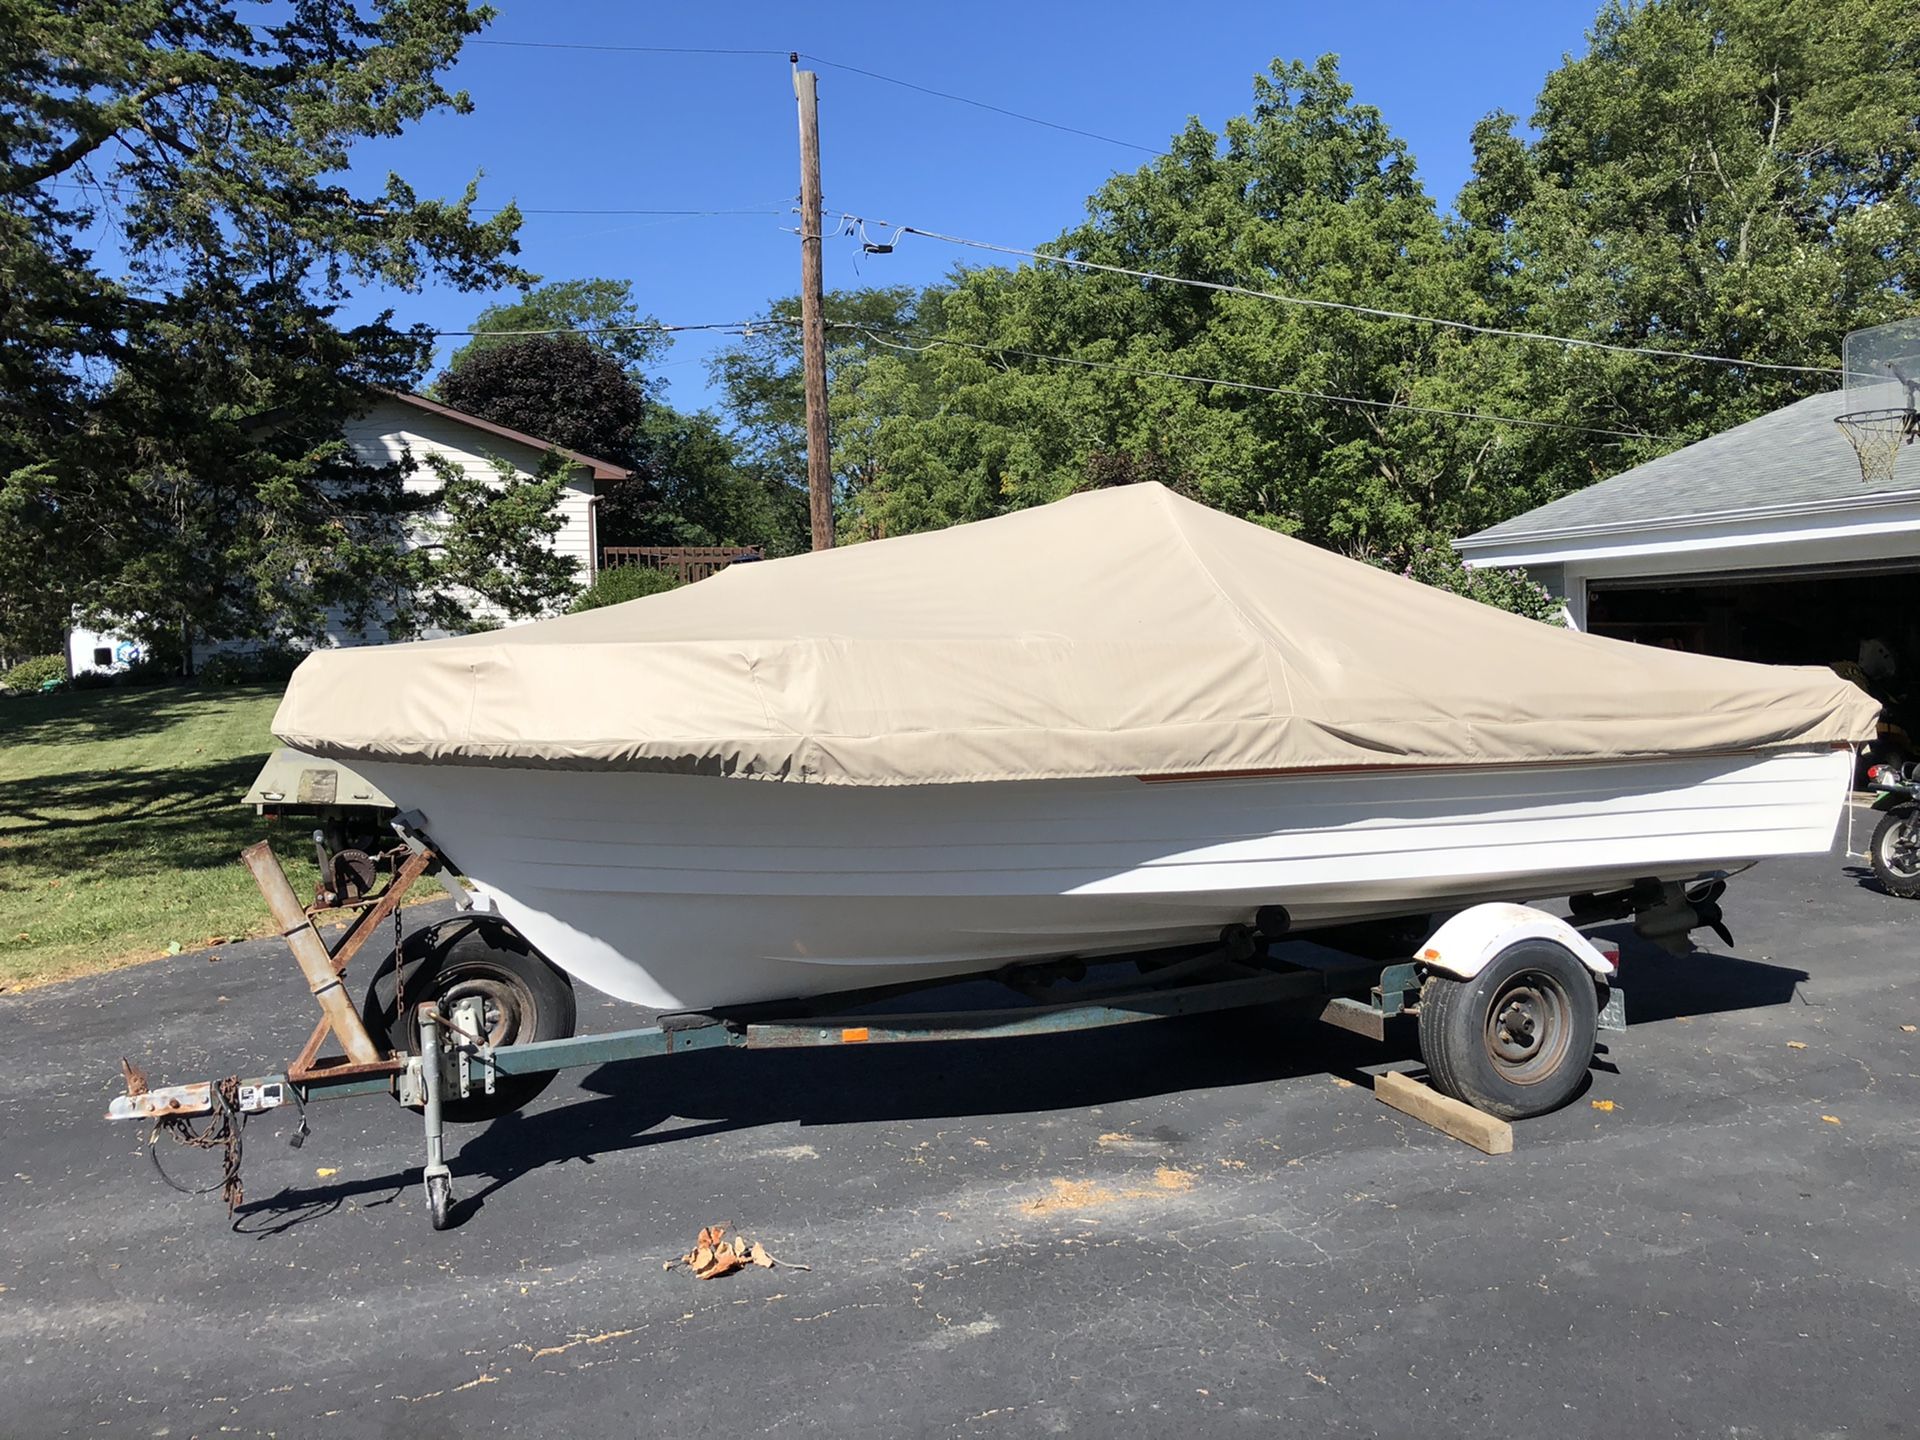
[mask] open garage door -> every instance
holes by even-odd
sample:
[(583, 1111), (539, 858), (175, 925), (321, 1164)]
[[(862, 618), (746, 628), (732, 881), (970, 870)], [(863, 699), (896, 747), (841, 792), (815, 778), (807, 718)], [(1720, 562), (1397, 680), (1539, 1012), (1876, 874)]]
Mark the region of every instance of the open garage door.
[[(1831, 665), (1888, 705), (1888, 721), (1910, 735), (1920, 735), (1915, 703), (1920, 701), (1920, 558), (1858, 565), (1587, 581), (1587, 627), (1592, 633), (1694, 652), (1767, 663)], [(1894, 736), (1897, 747), (1912, 753), (1912, 742)]]

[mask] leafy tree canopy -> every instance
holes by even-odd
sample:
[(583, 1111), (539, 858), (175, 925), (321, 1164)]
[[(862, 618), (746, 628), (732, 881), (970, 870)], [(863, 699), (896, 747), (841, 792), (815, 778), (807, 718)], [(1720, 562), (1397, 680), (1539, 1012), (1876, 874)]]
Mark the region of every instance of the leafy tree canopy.
[(803, 552), (811, 541), (805, 493), (741, 457), (739, 443), (710, 411), (684, 415), (660, 403), (650, 407), (638, 438), (645, 488), (625, 486), (603, 499), (600, 510), (601, 534), (609, 544), (755, 545), (774, 556)]
[[(1399, 554), (1421, 539), (1471, 526), (1510, 503), (1517, 487), (1507, 436), (1494, 426), (1390, 408), (1408, 404), (1461, 409), (1473, 377), (1457, 337), (1391, 321), (1042, 264), (968, 271), (916, 298), (898, 298), (893, 342), (851, 348), (835, 398), (836, 473), (843, 489), (842, 527), (852, 535), (896, 533), (1052, 499), (1086, 484), (1150, 475), (1179, 482), (1216, 506), (1356, 555)], [(1278, 63), (1256, 82), (1253, 109), (1217, 134), (1192, 122), (1161, 159), (1111, 180), (1088, 201), (1088, 221), (1055, 241), (1053, 252), (1090, 261), (1315, 298), (1434, 313), (1458, 308), (1465, 285), (1438, 214), (1405, 149), (1373, 107), (1357, 103), (1330, 56), (1313, 65)], [(1245, 388), (1193, 384), (1186, 374), (1244, 380)]]
[(617, 464), (633, 463), (635, 433), (648, 406), (644, 391), (613, 356), (580, 336), (561, 335), (514, 338), (469, 354), (462, 366), (442, 374), (436, 388), (447, 405), (538, 437), (548, 442)]
[[(1087, 221), (1042, 248), (1062, 256), (1294, 296), (1299, 304), (1044, 264), (964, 270), (923, 292), (880, 290), (832, 296), (834, 471), (844, 540), (950, 524), (1096, 485), (1154, 477), (1271, 527), (1452, 586), (1427, 549), (1837, 382), (1834, 374), (1699, 364), (1557, 345), (1315, 305), (1324, 301), (1604, 342), (1834, 368), (1847, 330), (1920, 311), (1913, 267), (1920, 250), (1920, 10), (1900, 0), (1649, 0), (1602, 9), (1587, 51), (1547, 76), (1530, 136), (1497, 114), (1475, 129), (1476, 170), (1452, 214), (1441, 214), (1379, 110), (1357, 100), (1332, 59), (1278, 63), (1256, 80), (1250, 109), (1215, 132), (1193, 121), (1153, 163), (1114, 177), (1089, 199)], [(748, 458), (795, 482), (804, 474), (794, 336), (774, 333), (733, 349), (715, 367)], [(1500, 602), (1527, 612), (1539, 597), (1503, 591)]]
[[(1836, 367), (1847, 331), (1915, 313), (1920, 251), (1920, 11), (1907, 0), (1668, 0), (1634, 6), (1615, 2), (1600, 11), (1588, 51), (1548, 76), (1533, 118), (1535, 137), (1517, 137), (1511, 117), (1496, 113), (1475, 129), (1475, 176), (1460, 198), (1456, 242), (1496, 323), (1583, 338), (1794, 365)], [(1647, 432), (1621, 455), (1568, 435), (1543, 436), (1534, 451), (1548, 493), (1560, 493), (1835, 384), (1836, 377), (1500, 343), (1504, 392), (1537, 414), (1578, 413)]]
[[(648, 397), (638, 364), (665, 343), (665, 337), (649, 333), (634, 347), (609, 346), (588, 335), (500, 336), (459, 351), (435, 385), (447, 404), (562, 446), (628, 467), (635, 478), (601, 486), (596, 528), (602, 545), (756, 544), (777, 555), (805, 547), (804, 463), (798, 492), (766, 466), (743, 456), (741, 443), (707, 413), (684, 415)], [(627, 281), (596, 279), (535, 288), (526, 298), (530, 309), (510, 315), (514, 328), (531, 319), (562, 324), (626, 323), (637, 314)], [(797, 387), (790, 412), (779, 418), (804, 430)], [(505, 314), (497, 306), (484, 312), (474, 328), (483, 329)]]
[(513, 332), (574, 331), (616, 360), (638, 384), (646, 384), (645, 368), (667, 350), (671, 338), (657, 327), (655, 318), (642, 312), (633, 297), (631, 282), (624, 279), (590, 278), (550, 282), (527, 289), (517, 300), (486, 306), (472, 324), (477, 336), (453, 352), (447, 364), (448, 372), (457, 372), (472, 357), (517, 336)]
[[(422, 198), (398, 175), (364, 186), (347, 172), (356, 143), (392, 138), (433, 113), (470, 108), (436, 79), (492, 13), (459, 0), (305, 0), (254, 25), (223, 0), (11, 0), (0, 12), (0, 298), (9, 343), (0, 352), (0, 628), (57, 632), (72, 610), (150, 631), (218, 638), (321, 633), (330, 611), (390, 621), (399, 634), (458, 607), (457, 595), (541, 569), (536, 535), (506, 532), (482, 572), (460, 562), (472, 546), (413, 551), (409, 537), (435, 497), (406, 492), (398, 468), (361, 465), (341, 439), (343, 422), (367, 406), (370, 387), (411, 384), (430, 353), (430, 337), (385, 317), (347, 328), (336, 319), (354, 284), (377, 283), (410, 292), (431, 281), (480, 290), (527, 283), (512, 259), (519, 216), (511, 206), (484, 222), (473, 215), (474, 186), (452, 200)], [(121, 255), (98, 252), (100, 223), (118, 227)]]

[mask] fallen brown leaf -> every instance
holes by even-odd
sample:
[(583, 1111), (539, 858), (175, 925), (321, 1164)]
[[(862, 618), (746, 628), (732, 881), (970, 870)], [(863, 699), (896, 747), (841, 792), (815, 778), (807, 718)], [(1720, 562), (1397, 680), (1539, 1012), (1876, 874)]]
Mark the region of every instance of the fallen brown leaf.
[(710, 1279), (734, 1273), (750, 1264), (762, 1268), (786, 1268), (806, 1270), (811, 1267), (790, 1264), (773, 1256), (762, 1245), (739, 1236), (726, 1239), (727, 1226), (706, 1226), (699, 1231), (694, 1249), (676, 1259), (663, 1262), (663, 1270), (669, 1271), (678, 1266), (687, 1267), (698, 1279)]
[(694, 1266), (694, 1272), (697, 1278), (704, 1279), (717, 1278), (734, 1272), (742, 1268), (743, 1261), (731, 1248), (723, 1246), (710, 1252), (708, 1263), (704, 1266)]

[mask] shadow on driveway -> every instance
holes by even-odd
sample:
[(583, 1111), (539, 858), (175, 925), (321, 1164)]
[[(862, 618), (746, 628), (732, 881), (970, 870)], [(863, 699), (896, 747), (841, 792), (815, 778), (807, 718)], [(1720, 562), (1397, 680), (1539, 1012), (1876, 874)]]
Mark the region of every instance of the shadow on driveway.
[[(867, 1050), (716, 1050), (603, 1065), (580, 1078), (583, 1099), (530, 1113), (512, 1114), (475, 1130), (449, 1130), (455, 1176), (487, 1180), (455, 1206), (455, 1225), (472, 1216), (500, 1188), (543, 1168), (674, 1142), (782, 1124), (848, 1125), (1078, 1110), (1173, 1093), (1266, 1084), (1324, 1073), (1368, 1084), (1360, 1069), (1418, 1056), (1413, 1026), (1401, 1026), (1381, 1045), (1272, 1010), (1249, 1011), (1045, 1037), (894, 1045)], [(1621, 929), (1622, 971), (1631, 1025), (1792, 1003), (1805, 971), (1705, 951), (1676, 958)], [(349, 1198), (387, 1205), (421, 1179), (417, 1166), (402, 1171), (341, 1184), (290, 1189), (242, 1207), (235, 1224), (242, 1233), (277, 1234), (338, 1209)], [(1611, 1069), (1603, 1048), (1594, 1065)]]

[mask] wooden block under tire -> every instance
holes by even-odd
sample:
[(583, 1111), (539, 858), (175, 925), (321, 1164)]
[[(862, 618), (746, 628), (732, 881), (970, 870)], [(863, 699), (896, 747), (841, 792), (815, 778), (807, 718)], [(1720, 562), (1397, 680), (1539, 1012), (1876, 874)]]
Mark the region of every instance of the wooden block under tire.
[(1490, 1155), (1509, 1154), (1513, 1149), (1512, 1124), (1438, 1092), (1402, 1074), (1390, 1072), (1375, 1077), (1374, 1092), (1381, 1101)]

